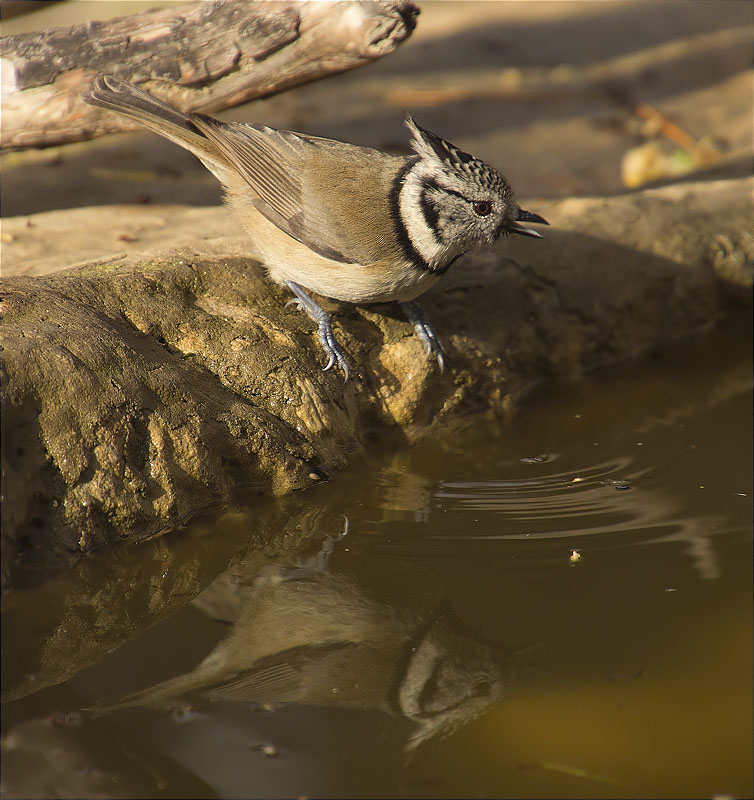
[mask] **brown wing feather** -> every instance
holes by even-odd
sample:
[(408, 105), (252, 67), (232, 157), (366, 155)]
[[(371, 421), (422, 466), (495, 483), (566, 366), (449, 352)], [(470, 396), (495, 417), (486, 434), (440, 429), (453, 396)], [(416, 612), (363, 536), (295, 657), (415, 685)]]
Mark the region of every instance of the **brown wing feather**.
[(234, 166), (253, 192), (255, 207), (275, 225), (322, 256), (345, 263), (354, 263), (359, 260), (349, 252), (349, 242), (326, 224), (308, 225), (303, 199), (302, 177), (306, 169), (307, 149), (317, 145), (289, 131), (280, 131), (259, 125), (227, 124), (201, 114), (193, 114), (190, 119), (218, 148)]

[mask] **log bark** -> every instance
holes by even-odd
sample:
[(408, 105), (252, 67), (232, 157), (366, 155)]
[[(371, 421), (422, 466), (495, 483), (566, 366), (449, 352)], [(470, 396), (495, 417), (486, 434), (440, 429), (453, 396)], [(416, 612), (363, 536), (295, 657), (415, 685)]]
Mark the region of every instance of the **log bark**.
[(333, 2), (215, 0), (157, 9), (130, 16), (2, 38), (0, 45), (3, 80), (2, 150), (54, 145), (136, 128), (130, 121), (83, 103), (80, 98), (97, 74), (107, 73), (140, 85), (187, 111), (214, 112), (310, 81), (360, 66), (390, 53), (413, 32), (418, 8), (407, 0), (382, 0)]

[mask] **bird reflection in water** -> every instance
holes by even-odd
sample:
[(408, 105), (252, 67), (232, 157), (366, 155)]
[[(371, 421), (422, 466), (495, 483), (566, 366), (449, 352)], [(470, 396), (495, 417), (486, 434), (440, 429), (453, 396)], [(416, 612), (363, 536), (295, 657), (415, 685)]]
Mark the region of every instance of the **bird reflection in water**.
[(510, 650), (485, 640), (454, 614), (431, 581), (417, 577), (416, 563), (390, 564), (390, 581), (385, 574), (359, 579), (354, 575), (330, 571), (327, 564), (331, 541), (310, 563), (291, 568), (267, 566), (247, 578), (226, 572), (220, 575), (193, 603), (207, 615), (231, 624), (228, 635), (191, 671), (131, 695), (118, 702), (92, 709), (99, 713), (136, 705), (187, 711), (207, 701), (229, 700), (269, 704), (293, 704), (358, 710), (375, 709), (407, 718), (414, 726), (405, 750), (410, 753), (432, 737), (447, 735), (502, 700), (513, 683), (516, 672)]

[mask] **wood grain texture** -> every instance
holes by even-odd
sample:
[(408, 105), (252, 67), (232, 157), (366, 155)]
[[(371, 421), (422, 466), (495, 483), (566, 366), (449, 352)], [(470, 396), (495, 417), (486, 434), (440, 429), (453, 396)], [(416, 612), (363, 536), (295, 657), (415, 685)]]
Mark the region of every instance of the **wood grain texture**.
[(55, 145), (135, 128), (129, 121), (84, 104), (81, 97), (97, 74), (111, 74), (144, 87), (184, 110), (214, 112), (306, 82), (357, 67), (390, 53), (412, 33), (418, 9), (409, 0), (374, 0), (370, 2), (332, 2), (213, 0), (152, 10), (135, 15), (6, 37), (0, 40), (3, 80), (2, 150)]

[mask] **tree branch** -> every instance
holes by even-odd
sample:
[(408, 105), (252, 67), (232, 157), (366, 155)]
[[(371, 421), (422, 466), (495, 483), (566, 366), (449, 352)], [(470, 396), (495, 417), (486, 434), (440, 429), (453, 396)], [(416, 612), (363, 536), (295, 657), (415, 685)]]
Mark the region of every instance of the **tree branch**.
[(54, 145), (136, 128), (132, 122), (83, 103), (81, 97), (97, 74), (107, 73), (144, 87), (184, 110), (213, 112), (359, 66), (391, 53), (413, 30), (418, 9), (408, 0), (340, 1), (336, 2), (212, 0), (156, 9), (126, 17), (3, 37), (0, 41), (3, 81), (2, 150)]

